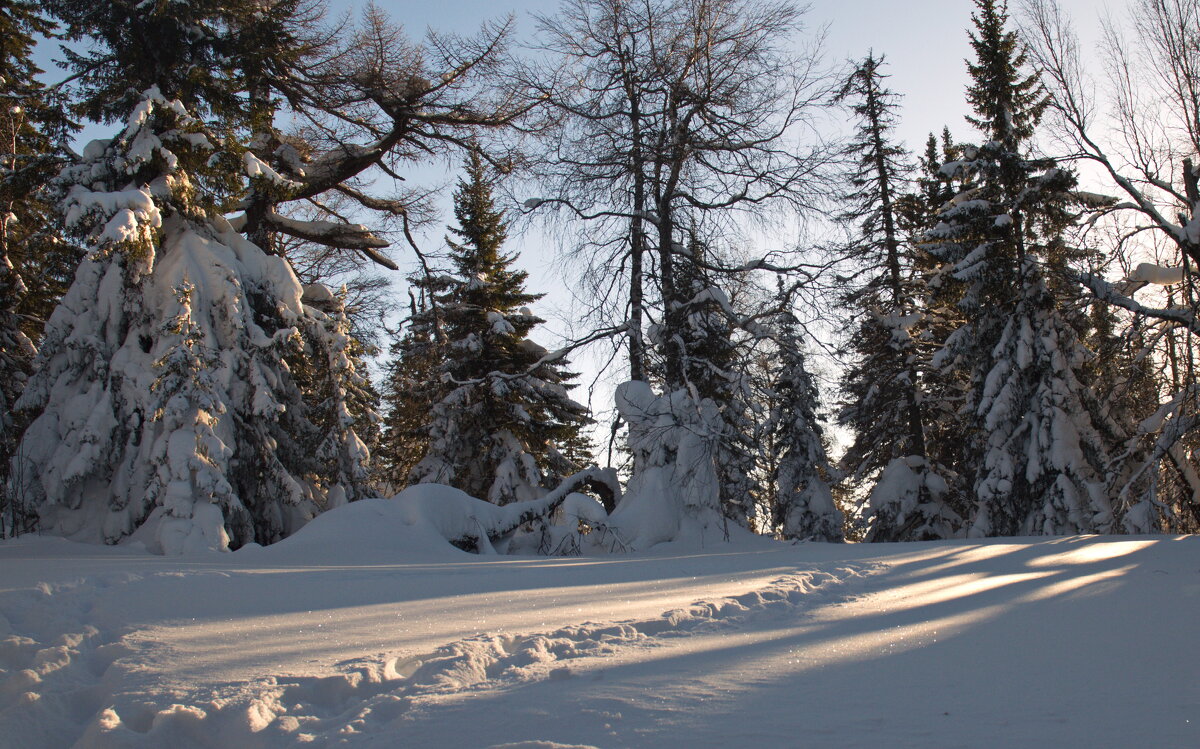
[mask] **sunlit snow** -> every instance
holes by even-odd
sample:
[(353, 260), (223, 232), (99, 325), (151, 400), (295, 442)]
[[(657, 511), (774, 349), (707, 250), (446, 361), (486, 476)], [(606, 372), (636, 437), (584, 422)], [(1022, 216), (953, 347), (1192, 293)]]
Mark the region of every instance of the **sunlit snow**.
[(165, 559), (128, 547), (100, 547), (31, 536), (0, 543), (0, 740), (5, 747), (555, 747), (705, 747), (1200, 746), (1200, 641), (1200, 538), (1074, 538), (906, 544), (781, 544), (749, 537), (733, 544), (705, 536), (637, 554), (566, 558), (474, 556), (451, 547), (412, 503), (372, 500), (332, 510), (283, 543)]

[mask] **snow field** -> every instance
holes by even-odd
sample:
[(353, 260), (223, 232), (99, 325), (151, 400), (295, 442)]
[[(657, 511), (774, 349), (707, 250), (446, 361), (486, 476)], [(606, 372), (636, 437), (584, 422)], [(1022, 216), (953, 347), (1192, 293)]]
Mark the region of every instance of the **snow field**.
[(1080, 538), (869, 545), (736, 543), (662, 547), (646, 554), (564, 559), (472, 556), (435, 543), (424, 526), (386, 520), (387, 510), (369, 504), (332, 511), (286, 544), (165, 559), (124, 547), (105, 548), (34, 536), (0, 544), (0, 746), (11, 747), (484, 747), (818, 746), (851, 747), (1134, 746), (1200, 746), (1200, 647), (1193, 633), (1200, 609), (1200, 541), (1195, 538)]

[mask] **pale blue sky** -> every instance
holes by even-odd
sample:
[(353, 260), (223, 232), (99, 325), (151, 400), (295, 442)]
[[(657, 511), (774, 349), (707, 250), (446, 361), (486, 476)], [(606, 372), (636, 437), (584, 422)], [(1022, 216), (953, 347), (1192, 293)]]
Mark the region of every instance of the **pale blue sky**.
[[(828, 29), (824, 53), (830, 64), (860, 58), (872, 49), (887, 56), (892, 88), (904, 96), (900, 135), (912, 149), (922, 148), (926, 134), (948, 124), (956, 135), (968, 140), (971, 132), (962, 117), (967, 111), (963, 95), (967, 81), (964, 61), (971, 53), (966, 33), (975, 4), (970, 0), (812, 0), (806, 17), (810, 30)], [(470, 33), (484, 20), (499, 18), (511, 13), (517, 17), (519, 33), (527, 38), (533, 27), (529, 20), (531, 13), (553, 13), (559, 4), (558, 0), (449, 0), (416, 3), (408, 0), (376, 0), (380, 5), (414, 37), (422, 36), (426, 28)], [(1060, 4), (1074, 19), (1085, 44), (1098, 34), (1097, 15), (1109, 8), (1120, 16), (1127, 0), (1060, 0)], [(335, 0), (336, 8), (362, 8), (366, 2)], [(1020, 0), (1010, 0), (1012, 15), (1016, 15)]]

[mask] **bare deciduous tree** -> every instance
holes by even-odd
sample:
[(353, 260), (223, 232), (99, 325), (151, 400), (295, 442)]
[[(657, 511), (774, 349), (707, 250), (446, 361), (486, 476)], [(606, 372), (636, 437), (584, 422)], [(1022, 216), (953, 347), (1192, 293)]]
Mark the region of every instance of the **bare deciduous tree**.
[[(322, 31), (314, 19), (308, 28), (309, 50), (293, 67), (264, 76), (261, 91), (251, 92), (252, 96), (279, 98), (279, 107), (253, 138), (247, 166), (253, 189), (240, 205), (245, 217), (239, 228), (268, 247), (274, 235), (359, 254), (387, 268), (396, 269), (395, 263), (382, 251), (392, 243), (391, 235), (402, 236), (419, 254), (411, 229), (431, 217), (429, 191), (403, 186), (381, 194), (378, 182), (400, 186), (410, 168), (467, 147), (481, 129), (508, 127), (529, 108), (498, 76), (511, 32), (512, 19), (484, 25), (475, 37), (430, 34), (424, 44), (416, 44), (373, 3), (354, 32)], [(363, 213), (373, 216), (371, 228), (355, 222)], [(292, 123), (287, 128), (275, 127), (276, 120)]]
[[(1176, 278), (1151, 265), (1119, 285), (1092, 273), (1080, 279), (1099, 299), (1132, 313), (1139, 345), (1144, 345), (1142, 320), (1156, 321), (1161, 331), (1148, 337), (1171, 372), (1160, 411), (1132, 430), (1127, 456), (1149, 456), (1121, 474), (1121, 494), (1163, 460), (1171, 478), (1183, 488), (1183, 503), (1173, 507), (1167, 493), (1156, 489), (1154, 501), (1167, 527), (1192, 530), (1200, 520), (1200, 475), (1190, 446), (1200, 422), (1200, 396), (1194, 378), (1195, 335), (1200, 332), (1194, 275), (1200, 258), (1200, 0), (1135, 0), (1126, 27), (1105, 18), (1102, 37), (1104, 84), (1100, 87), (1090, 78), (1071, 22), (1054, 0), (1024, 0), (1024, 30), (1032, 61), (1041, 69), (1060, 137), (1076, 160), (1096, 165), (1121, 197), (1106, 204), (1115, 255), (1125, 268), (1134, 267), (1136, 254), (1158, 256), (1163, 246), (1173, 248)], [(1133, 292), (1151, 282), (1172, 281), (1162, 304), (1151, 306), (1134, 299)], [(1188, 374), (1176, 377), (1181, 366)]]
[[(736, 266), (685, 257), (696, 226), (710, 235), (733, 228), (741, 216), (761, 217), (774, 208), (811, 209), (818, 201), (821, 170), (832, 153), (818, 139), (812, 126), (828, 93), (828, 80), (820, 73), (817, 47), (795, 51), (803, 14), (791, 3), (754, 0), (568, 0), (558, 16), (540, 18), (544, 49), (554, 61), (525, 76), (536, 99), (547, 102), (557, 121), (546, 149), (533, 165), (550, 197), (529, 201), (528, 208), (557, 207), (568, 217), (590, 221), (581, 249), (588, 254), (589, 273), (608, 310), (626, 307), (631, 379), (645, 379), (647, 370), (644, 323), (656, 314), (667, 388), (684, 385), (684, 353), (677, 344), (686, 291), (676, 286), (680, 263), (702, 262), (710, 272), (725, 274), (762, 268), (769, 263)], [(622, 297), (613, 277), (628, 278), (628, 297)], [(659, 293), (660, 307), (646, 300), (647, 284)]]

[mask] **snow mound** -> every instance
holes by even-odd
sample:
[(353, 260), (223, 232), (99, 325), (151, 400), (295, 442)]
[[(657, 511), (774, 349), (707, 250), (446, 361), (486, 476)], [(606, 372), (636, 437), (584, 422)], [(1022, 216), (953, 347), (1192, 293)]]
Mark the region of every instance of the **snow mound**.
[(443, 530), (456, 527), (448, 518), (456, 507), (461, 510), (466, 500), (483, 505), (487, 505), (449, 487), (433, 485), (410, 488), (393, 499), (363, 499), (322, 513), (290, 537), (267, 547), (250, 546), (236, 552), (240, 556), (260, 556), (273, 562), (306, 564), (323, 563), (392, 563), (397, 561), (460, 558), (466, 553), (452, 546)]
[[(274, 562), (309, 564), (316, 562), (337, 563), (390, 563), (408, 560), (430, 560), (462, 557), (461, 544), (468, 542), (467, 549), (478, 543), (480, 554), (494, 554), (505, 551), (524, 513), (550, 505), (566, 488), (562, 487), (540, 499), (500, 506), (473, 497), (453, 487), (433, 483), (411, 486), (390, 499), (364, 499), (326, 511), (290, 537), (265, 548), (252, 545), (238, 553), (244, 556), (262, 555)], [(567, 492), (560, 505), (560, 521), (569, 526), (573, 519), (599, 523), (606, 519), (603, 508), (591, 498)]]

